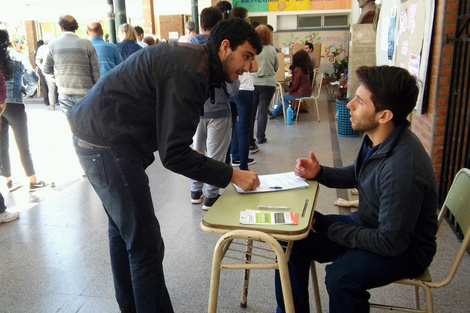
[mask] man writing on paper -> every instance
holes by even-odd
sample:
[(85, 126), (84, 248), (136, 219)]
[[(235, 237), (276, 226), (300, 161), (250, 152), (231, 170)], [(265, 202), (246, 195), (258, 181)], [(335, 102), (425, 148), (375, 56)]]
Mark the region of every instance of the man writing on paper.
[(121, 312), (151, 312), (172, 313), (173, 309), (163, 275), (164, 244), (152, 201), (148, 177), (145, 170), (154, 160), (154, 152), (158, 150), (162, 164), (168, 169), (182, 175), (221, 187), (226, 187), (231, 181), (246, 190), (255, 189), (259, 184), (258, 175), (253, 172), (233, 169), (230, 165), (209, 158), (191, 149), (190, 146), (206, 100), (223, 81), (233, 82), (244, 72), (250, 69), (251, 62), (262, 49), (260, 38), (248, 23), (239, 18), (218, 22), (205, 45), (191, 44), (171, 45), (164, 43), (153, 45), (134, 53), (125, 61), (112, 69), (95, 84), (85, 97), (68, 112), (68, 117), (74, 137), (74, 146), (86, 175), (102, 202), (109, 219), (108, 228), (111, 259), (116, 297)]
[[(350, 109), (352, 128), (365, 133), (357, 158), (353, 165), (335, 168), (320, 165), (312, 151), (309, 158), (298, 159), (295, 170), (296, 175), (309, 179), (313, 179), (330, 188), (357, 188), (359, 192), (359, 205), (357, 211), (347, 215), (324, 215), (315, 211), (312, 230), (306, 239), (294, 242), (289, 264), (289, 269), (296, 312), (309, 313), (308, 283), (310, 262), (333, 262), (326, 266), (326, 285), (329, 296), (329, 313), (369, 313), (369, 289), (385, 285), (402, 278), (413, 277), (422, 273), (430, 265), (436, 250), (435, 236), (437, 229), (437, 189), (433, 168), (429, 157), (419, 140), (408, 128), (409, 124), (406, 118), (414, 108), (418, 94), (417, 82), (406, 69), (385, 66), (373, 67), (362, 66), (355, 70), (361, 84), (355, 96), (346, 106)], [(279, 278), (276, 272), (276, 295), (278, 303), (277, 313), (285, 312)]]

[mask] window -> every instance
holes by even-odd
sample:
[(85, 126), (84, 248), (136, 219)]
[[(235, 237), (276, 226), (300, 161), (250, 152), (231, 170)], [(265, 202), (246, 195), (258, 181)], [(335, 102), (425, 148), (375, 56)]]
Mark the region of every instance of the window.
[(349, 14), (337, 15), (318, 15), (307, 14), (303, 15), (279, 15), (277, 18), (277, 30), (313, 29), (317, 28), (342, 28), (349, 27)]

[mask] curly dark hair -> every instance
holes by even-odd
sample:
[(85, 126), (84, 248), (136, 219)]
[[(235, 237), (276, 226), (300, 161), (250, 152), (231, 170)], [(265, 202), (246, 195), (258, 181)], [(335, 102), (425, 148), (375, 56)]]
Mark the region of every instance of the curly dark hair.
[(298, 50), (293, 56), (293, 61), (291, 67), (292, 71), (295, 67), (300, 67), (303, 73), (308, 74), (309, 74), (309, 70), (311, 67), (311, 60), (309, 54), (304, 50)]
[(11, 45), (11, 44), (8, 31), (0, 26), (0, 70), (3, 74), (6, 79), (11, 75), (12, 63), (12, 61), (10, 57), (8, 51), (8, 47), (12, 46)]

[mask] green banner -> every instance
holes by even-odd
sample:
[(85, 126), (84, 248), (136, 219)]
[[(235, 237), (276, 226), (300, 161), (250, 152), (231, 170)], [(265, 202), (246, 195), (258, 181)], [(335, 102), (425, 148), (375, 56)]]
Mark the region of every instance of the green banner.
[(268, 8), (268, 0), (233, 0), (233, 7), (243, 7), (247, 9), (248, 13), (253, 12), (266, 12), (268, 11), (267, 6)]

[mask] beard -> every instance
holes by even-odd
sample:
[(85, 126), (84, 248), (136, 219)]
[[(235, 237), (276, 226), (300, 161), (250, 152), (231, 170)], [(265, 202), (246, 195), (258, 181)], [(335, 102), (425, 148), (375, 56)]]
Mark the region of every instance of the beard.
[(367, 119), (367, 120), (360, 122), (356, 119), (356, 123), (355, 123), (351, 125), (353, 130), (365, 133), (365, 132), (370, 131), (377, 128), (379, 124), (379, 122), (374, 119), (374, 114)]
[(229, 54), (226, 59), (222, 62), (223, 72), (223, 76), (225, 81), (231, 83), (235, 81), (235, 79), (232, 79), (231, 76), (232, 72), (231, 74), (232, 69), (230, 63), (232, 62), (233, 56), (232, 54)]

